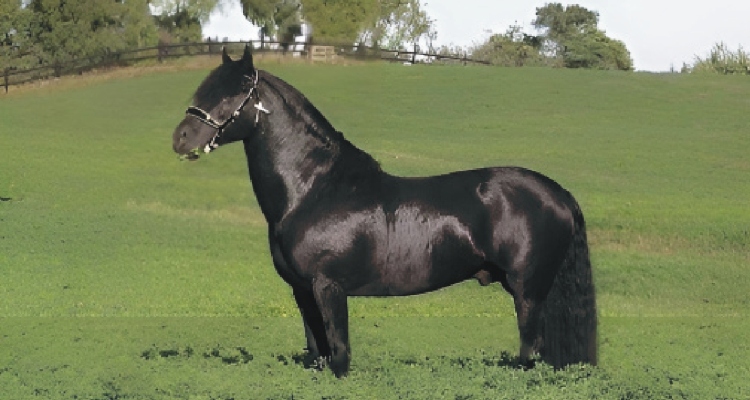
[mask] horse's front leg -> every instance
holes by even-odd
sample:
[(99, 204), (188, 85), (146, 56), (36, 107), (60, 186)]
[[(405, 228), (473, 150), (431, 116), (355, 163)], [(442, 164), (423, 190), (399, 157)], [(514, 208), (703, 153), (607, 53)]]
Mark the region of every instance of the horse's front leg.
[(299, 288), (293, 288), (293, 293), (299, 309), (302, 316), (307, 344), (308, 358), (310, 364), (316, 363), (319, 368), (323, 368), (325, 358), (330, 356), (331, 353), (328, 344), (324, 325), (321, 313), (317, 305), (315, 298), (312, 293), (307, 290)]
[(330, 352), (330, 368), (337, 377), (344, 377), (348, 372), (350, 361), (350, 350), (348, 332), (348, 317), (347, 298), (345, 293), (339, 284), (324, 275), (318, 275), (313, 280), (313, 292), (316, 302), (321, 313), (323, 323)]

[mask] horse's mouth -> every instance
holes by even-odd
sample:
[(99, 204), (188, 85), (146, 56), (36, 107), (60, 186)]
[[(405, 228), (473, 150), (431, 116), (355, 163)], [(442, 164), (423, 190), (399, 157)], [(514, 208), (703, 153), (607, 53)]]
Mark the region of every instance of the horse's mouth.
[(200, 156), (198, 153), (194, 152), (190, 152), (185, 154), (180, 155), (180, 160), (182, 161), (186, 160), (191, 161), (199, 160)]
[(219, 147), (212, 141), (204, 146), (203, 148), (195, 148), (188, 152), (180, 155), (180, 160), (184, 160), (193, 161), (198, 160), (202, 154), (207, 154)]

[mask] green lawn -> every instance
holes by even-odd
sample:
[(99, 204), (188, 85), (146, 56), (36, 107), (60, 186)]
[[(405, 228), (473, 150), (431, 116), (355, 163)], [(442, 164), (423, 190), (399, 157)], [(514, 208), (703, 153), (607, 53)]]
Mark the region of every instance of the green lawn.
[(0, 333), (0, 399), (293, 399), (674, 398), (750, 398), (750, 321), (750, 112), (750, 81), (742, 77), (666, 75), (565, 70), (383, 65), (334, 66), (272, 63), (264, 67), (299, 88), (349, 140), (375, 156), (389, 173), (423, 175), (491, 165), (521, 165), (549, 175), (576, 195), (587, 218), (599, 300), (601, 365), (555, 372), (543, 365), (526, 372), (511, 365), (518, 348), (511, 298), (498, 286), (482, 288), (473, 281), (419, 297), (350, 300), (353, 355), (352, 373), (346, 380), (304, 369), (299, 360), (304, 342), (299, 316), (289, 290), (271, 267), (264, 224), (250, 187), (241, 146), (228, 146), (196, 162), (180, 162), (171, 150), (171, 133), (207, 70), (158, 71), (127, 78), (100, 79), (0, 95)]

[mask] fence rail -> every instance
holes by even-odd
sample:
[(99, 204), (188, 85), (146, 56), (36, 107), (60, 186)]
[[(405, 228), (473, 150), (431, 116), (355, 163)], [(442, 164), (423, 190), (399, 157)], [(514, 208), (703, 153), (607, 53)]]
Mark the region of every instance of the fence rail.
[(330, 45), (314, 46), (304, 43), (285, 43), (269, 41), (208, 42), (170, 44), (141, 48), (71, 60), (64, 63), (54, 63), (26, 69), (3, 68), (2, 86), (7, 94), (10, 86), (19, 85), (35, 81), (83, 73), (94, 69), (126, 65), (140, 61), (155, 59), (161, 62), (165, 59), (177, 57), (220, 54), (223, 47), (227, 47), (228, 51), (234, 53), (242, 51), (246, 45), (251, 46), (256, 53), (274, 52), (308, 58), (312, 61), (321, 61), (329, 62), (339, 57), (346, 57), (360, 59), (378, 59), (393, 62), (458, 63), (465, 64), (472, 63), (489, 65), (489, 62), (457, 56), (423, 53), (417, 50), (411, 51), (382, 49), (360, 46), (334, 46)]

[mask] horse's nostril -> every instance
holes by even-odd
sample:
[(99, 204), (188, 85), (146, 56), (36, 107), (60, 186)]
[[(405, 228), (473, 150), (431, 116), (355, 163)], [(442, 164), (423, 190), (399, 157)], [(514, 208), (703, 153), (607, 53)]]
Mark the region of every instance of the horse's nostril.
[(187, 132), (185, 131), (184, 131), (181, 133), (181, 137), (184, 138), (188, 137), (187, 136)]

